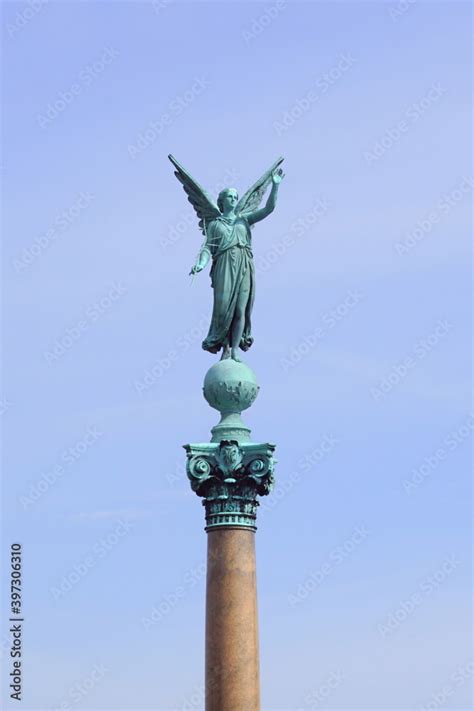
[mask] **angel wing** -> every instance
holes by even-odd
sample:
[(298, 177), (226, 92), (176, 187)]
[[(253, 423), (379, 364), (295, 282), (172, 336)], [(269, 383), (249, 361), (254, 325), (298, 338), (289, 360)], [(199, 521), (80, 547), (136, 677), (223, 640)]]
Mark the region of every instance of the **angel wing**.
[(240, 214), (252, 212), (258, 208), (267, 189), (267, 188), (271, 181), (273, 172), (278, 169), (278, 168), (285, 158), (280, 157), (261, 177), (251, 188), (249, 188), (239, 201), (235, 209), (235, 214)]
[(199, 226), (205, 235), (206, 223), (215, 218), (221, 215), (219, 208), (212, 198), (191, 176), (176, 160), (170, 153), (168, 158), (176, 168), (175, 175), (182, 184), (185, 191), (188, 196), (188, 200), (192, 205), (199, 219)]

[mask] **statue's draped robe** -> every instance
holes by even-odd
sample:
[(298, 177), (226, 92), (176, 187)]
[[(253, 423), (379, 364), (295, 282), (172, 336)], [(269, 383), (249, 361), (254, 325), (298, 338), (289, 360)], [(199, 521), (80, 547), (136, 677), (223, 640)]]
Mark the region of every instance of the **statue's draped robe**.
[(251, 247), (251, 233), (248, 221), (245, 217), (239, 217), (234, 222), (228, 218), (221, 216), (210, 222), (207, 228), (206, 247), (212, 255), (211, 284), (214, 291), (214, 298), (212, 318), (208, 334), (202, 345), (205, 350), (216, 353), (223, 347), (230, 344), (230, 330), (239, 295), (244, 292), (248, 294), (245, 310), (245, 323), (240, 348), (245, 351), (253, 344), (251, 333), (251, 315), (255, 293), (255, 272)]

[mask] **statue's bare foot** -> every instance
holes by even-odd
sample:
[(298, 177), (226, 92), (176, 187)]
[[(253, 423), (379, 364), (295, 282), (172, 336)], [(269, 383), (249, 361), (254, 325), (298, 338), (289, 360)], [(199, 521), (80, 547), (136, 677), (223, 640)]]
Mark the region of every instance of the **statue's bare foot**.
[(229, 359), (231, 356), (231, 350), (229, 346), (225, 346), (222, 351), (221, 360)]
[(238, 350), (236, 348), (232, 348), (231, 352), (231, 356), (234, 361), (238, 362), (242, 362), (241, 359), (238, 354)]

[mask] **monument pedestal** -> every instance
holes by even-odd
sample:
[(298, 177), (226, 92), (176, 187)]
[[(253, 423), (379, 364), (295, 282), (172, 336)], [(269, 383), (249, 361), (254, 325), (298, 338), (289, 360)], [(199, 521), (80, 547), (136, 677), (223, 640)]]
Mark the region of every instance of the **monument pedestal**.
[(206, 514), (206, 529), (208, 536), (206, 607), (206, 711), (259, 711), (259, 662), (255, 543), (257, 496), (268, 495), (273, 488), (274, 452), (275, 446), (268, 443), (254, 443), (250, 441), (250, 431), (241, 420), (240, 413), (252, 404), (258, 392), (255, 375), (245, 364), (226, 359), (215, 364), (205, 376), (204, 394), (209, 404), (221, 412), (221, 421), (212, 431), (212, 442), (185, 445), (187, 456), (187, 474), (194, 492), (203, 498)]

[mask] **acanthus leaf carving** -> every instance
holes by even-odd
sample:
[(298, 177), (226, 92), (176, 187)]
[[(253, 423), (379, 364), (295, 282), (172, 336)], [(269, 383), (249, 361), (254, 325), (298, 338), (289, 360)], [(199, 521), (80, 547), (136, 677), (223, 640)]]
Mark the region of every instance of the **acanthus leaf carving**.
[(208, 528), (221, 525), (240, 525), (255, 529), (256, 512), (258, 504), (257, 497), (269, 494), (274, 485), (274, 461), (273, 457), (274, 445), (267, 444), (239, 443), (235, 440), (223, 440), (219, 443), (184, 446), (187, 452), (187, 472), (193, 491), (204, 499)]

